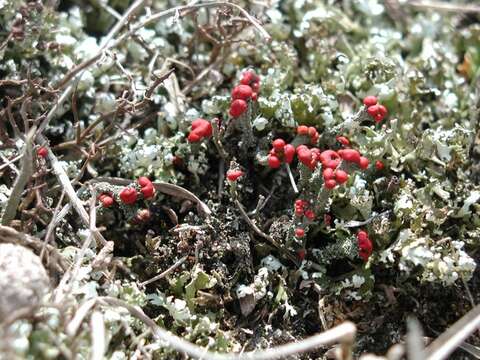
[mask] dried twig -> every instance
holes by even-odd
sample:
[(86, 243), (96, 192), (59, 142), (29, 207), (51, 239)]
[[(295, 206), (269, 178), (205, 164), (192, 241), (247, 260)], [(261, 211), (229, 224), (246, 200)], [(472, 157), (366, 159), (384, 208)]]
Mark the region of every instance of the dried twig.
[(434, 341), (430, 345), (426, 350), (426, 359), (431, 360), (438, 360), (445, 359), (465, 340), (475, 331), (480, 328), (480, 305), (478, 305), (470, 311), (448, 329)]
[[(69, 199), (73, 207), (79, 215), (81, 219), (85, 226), (90, 226), (90, 221), (89, 216), (82, 204), (81, 200), (78, 197), (65, 171), (59, 162), (57, 158), (53, 153), (49, 147), (45, 145), (45, 147), (48, 151), (48, 158), (51, 164), (53, 170)], [(92, 231), (94, 237), (97, 241), (103, 245), (107, 243), (106, 239), (101, 234), (95, 227)], [(42, 134), (38, 134), (37, 138), (40, 142), (46, 144), (47, 141)]]
[(160, 274), (154, 277), (139, 284), (142, 287), (159, 280), (167, 276), (168, 275), (180, 266), (187, 260), (188, 256), (184, 256), (166, 270)]
[(152, 331), (155, 338), (165, 344), (182, 353), (187, 354), (193, 358), (215, 360), (267, 360), (285, 358), (292, 355), (307, 352), (329, 344), (340, 343), (342, 347), (343, 358), (348, 360), (351, 356), (351, 349), (356, 333), (356, 328), (354, 324), (350, 322), (345, 322), (327, 331), (297, 342), (290, 343), (276, 347), (261, 351), (246, 352), (239, 354), (223, 354), (209, 351), (201, 347), (191, 343), (161, 328), (138, 307), (132, 306), (121, 300), (109, 297), (99, 297), (98, 300), (101, 303), (124, 308), (133, 316), (145, 323)]
[(480, 6), (476, 5), (468, 4), (459, 4), (449, 3), (437, 1), (419, 1), (411, 0), (406, 3), (406, 5), (416, 8), (421, 9), (429, 9), (437, 11), (453, 12), (460, 13), (480, 13)]
[(234, 202), (241, 214), (243, 218), (256, 234), (261, 237), (265, 239), (276, 248), (289, 259), (297, 265), (298, 265), (298, 260), (283, 247), (279, 244), (269, 235), (263, 232), (249, 217), (243, 206), (238, 199), (234, 199)]
[(14, 218), (21, 200), (22, 193), (31, 177), (33, 173), (33, 137), (35, 132), (35, 128), (33, 128), (26, 137), (23, 153), (22, 164), (20, 173), (17, 177), (13, 187), (4, 212), (1, 223), (3, 225), (8, 225)]
[(103, 315), (98, 311), (94, 311), (91, 316), (90, 327), (91, 327), (91, 331), (92, 347), (91, 360), (100, 360), (104, 359), (104, 355), (106, 350), (106, 344), (105, 327)]

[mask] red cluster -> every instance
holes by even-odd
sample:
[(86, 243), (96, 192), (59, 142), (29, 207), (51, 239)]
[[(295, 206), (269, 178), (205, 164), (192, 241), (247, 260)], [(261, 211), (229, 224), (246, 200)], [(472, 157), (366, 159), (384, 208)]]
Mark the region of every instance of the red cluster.
[(48, 150), (45, 147), (41, 147), (37, 149), (37, 154), (39, 157), (46, 158), (48, 154)]
[(361, 230), (357, 232), (357, 239), (359, 250), (359, 256), (366, 262), (372, 253), (373, 251), (373, 246), (372, 241), (369, 239), (367, 231)]
[(348, 181), (348, 174), (346, 171), (339, 169), (334, 170), (331, 168), (325, 168), (323, 171), (324, 184), (327, 189), (331, 189), (335, 188), (338, 184), (342, 184)]
[(315, 168), (319, 160), (321, 153), (319, 149), (317, 148), (313, 148), (309, 149), (306, 145), (299, 145), (296, 149), (296, 153), (300, 162), (301, 162), (313, 171)]
[(377, 160), (375, 163), (375, 168), (379, 171), (383, 170), (385, 166), (383, 162), (381, 160)]
[(297, 200), (296, 200), (294, 205), (295, 207), (295, 215), (299, 217), (304, 216), (309, 220), (311, 221), (315, 220), (315, 214), (313, 210), (309, 208), (309, 202), (305, 200), (299, 199)]
[(99, 195), (98, 199), (102, 204), (102, 206), (106, 208), (111, 207), (114, 203), (115, 202), (113, 197), (111, 194), (107, 193), (103, 193)]
[(133, 219), (135, 222), (140, 223), (149, 221), (151, 217), (151, 213), (149, 209), (139, 209)]
[(380, 122), (387, 116), (388, 112), (387, 108), (383, 105), (379, 104), (377, 98), (374, 96), (369, 96), (365, 97), (363, 102), (367, 109), (368, 114), (378, 123)]
[(350, 146), (350, 142), (348, 138), (344, 136), (337, 136), (336, 139), (339, 143), (346, 147)]
[(204, 119), (198, 118), (192, 122), (191, 129), (191, 130), (187, 138), (189, 142), (198, 142), (202, 140), (203, 138), (210, 137), (212, 134), (212, 126), (210, 122)]
[(270, 168), (277, 168), (281, 166), (282, 161), (289, 164), (293, 161), (295, 154), (295, 147), (290, 144), (286, 144), (284, 140), (280, 138), (276, 138), (272, 143), (272, 148), (269, 153), (268, 158), (268, 164)]
[(227, 173), (227, 179), (232, 182), (234, 182), (240, 177), (244, 175), (244, 172), (240, 170), (228, 170)]
[(318, 141), (319, 137), (319, 134), (315, 127), (308, 127), (304, 125), (301, 125), (297, 127), (297, 134), (301, 136), (308, 136), (310, 139), (310, 143), (311, 145), (315, 145)]
[(229, 113), (234, 118), (241, 116), (248, 108), (248, 100), (256, 101), (260, 87), (260, 78), (256, 75), (254, 71), (250, 70), (243, 73), (242, 78), (239, 85), (235, 86), (232, 91), (231, 96), (232, 101), (231, 101)]
[(123, 189), (122, 189), (120, 193), (119, 194), (120, 200), (125, 204), (129, 205), (134, 204), (137, 200), (137, 190), (133, 187), (127, 187)]
[(140, 177), (137, 181), (138, 187), (134, 186), (128, 186), (124, 188), (120, 191), (119, 195), (121, 202), (127, 205), (133, 205), (137, 200), (139, 194), (137, 190), (139, 188), (139, 190), (144, 199), (148, 199), (154, 196), (155, 192), (155, 189), (152, 182), (146, 177)]
[(356, 163), (360, 168), (364, 170), (368, 168), (369, 164), (369, 160), (365, 157), (360, 155), (360, 154), (357, 150), (351, 149), (342, 149), (338, 151), (338, 154), (344, 161)]
[[(301, 228), (296, 228), (295, 231), (295, 236), (298, 238), (303, 238), (305, 235), (305, 230)], [(304, 251), (303, 254), (303, 256), (301, 260), (303, 260), (303, 259), (305, 255)]]
[(155, 189), (152, 182), (146, 177), (139, 177), (138, 181), (137, 181), (139, 185), (141, 188), (140, 190), (142, 194), (145, 199), (148, 199), (154, 196), (155, 192)]

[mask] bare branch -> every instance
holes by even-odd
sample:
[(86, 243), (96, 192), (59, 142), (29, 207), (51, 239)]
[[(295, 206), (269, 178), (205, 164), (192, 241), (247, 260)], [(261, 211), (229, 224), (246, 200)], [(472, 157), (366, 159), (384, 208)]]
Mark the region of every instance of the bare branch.
[(291, 355), (307, 352), (329, 344), (342, 343), (343, 358), (348, 359), (351, 355), (349, 352), (354, 341), (356, 333), (356, 328), (354, 324), (350, 322), (345, 322), (325, 332), (315, 335), (303, 340), (260, 351), (246, 352), (239, 354), (223, 354), (209, 351), (203, 348), (189, 342), (161, 328), (138, 307), (134, 307), (119, 299), (108, 297), (99, 297), (98, 302), (124, 308), (133, 316), (137, 318), (150, 327), (156, 339), (178, 351), (187, 354), (193, 358), (215, 360), (266, 360), (286, 358)]

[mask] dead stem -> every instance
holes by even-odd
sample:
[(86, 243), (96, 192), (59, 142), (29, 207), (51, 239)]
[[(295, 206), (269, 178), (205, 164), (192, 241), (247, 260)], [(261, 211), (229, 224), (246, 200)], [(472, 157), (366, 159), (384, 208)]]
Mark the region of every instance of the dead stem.
[(269, 235), (263, 232), (249, 217), (242, 205), (238, 199), (234, 199), (234, 202), (241, 214), (243, 218), (256, 234), (261, 237), (265, 239), (290, 260), (298, 266), (298, 260), (283, 247), (279, 244)]
[(291, 184), (294, 191), (296, 195), (297, 193), (298, 195), (299, 191), (292, 173), (291, 170), (290, 165), (287, 163), (285, 163), (285, 165)]
[(24, 190), (33, 173), (33, 139), (36, 128), (34, 127), (28, 134), (25, 140), (21, 169), (19, 174), (16, 179), (4, 212), (1, 223), (3, 225), (9, 225), (14, 218)]
[(180, 259), (170, 267), (168, 269), (156, 276), (139, 284), (140, 287), (143, 287), (149, 284), (159, 280), (167, 276), (180, 266), (187, 260), (188, 256), (189, 255), (185, 256)]
[(224, 354), (210, 351), (197, 345), (191, 343), (161, 328), (138, 307), (132, 306), (121, 300), (110, 297), (98, 297), (97, 301), (101, 304), (125, 308), (130, 314), (143, 322), (152, 329), (153, 334), (156, 339), (176, 350), (198, 359), (221, 360), (267, 360), (284, 358), (293, 355), (311, 351), (325, 345), (341, 343), (343, 352), (343, 359), (350, 359), (352, 346), (356, 333), (356, 328), (354, 324), (347, 321), (325, 332), (310, 337), (300, 341), (289, 343), (272, 348), (260, 351), (245, 352), (240, 354), (232, 353)]

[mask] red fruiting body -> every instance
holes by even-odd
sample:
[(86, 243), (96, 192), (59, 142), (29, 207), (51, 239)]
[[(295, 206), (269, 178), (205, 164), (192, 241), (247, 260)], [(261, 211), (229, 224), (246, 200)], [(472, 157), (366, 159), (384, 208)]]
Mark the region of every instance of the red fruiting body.
[(184, 166), (183, 165), (183, 160), (182, 158), (178, 156), (174, 156), (173, 161), (173, 165), (177, 166), (178, 167)]
[(247, 102), (245, 100), (239, 99), (235, 99), (237, 100), (233, 100), (230, 106), (230, 110), (229, 112), (231, 116), (236, 118), (240, 116), (247, 110), (248, 106)]
[(326, 226), (330, 226), (331, 224), (332, 219), (331, 215), (327, 214), (324, 214), (324, 222)]
[(210, 137), (212, 134), (212, 130), (213, 132), (212, 126), (209, 121), (199, 118), (192, 122), (191, 129), (191, 130), (187, 138), (189, 142), (197, 142), (201, 140), (206, 137)]
[(285, 145), (285, 141), (279, 137), (272, 142), (272, 145), (275, 150), (280, 152), (284, 150), (283, 149)]
[(366, 96), (363, 101), (364, 105), (368, 108), (377, 104), (377, 98), (374, 96)]
[(328, 168), (334, 169), (338, 167), (339, 163), (339, 160), (330, 160), (325, 163), (324, 164), (325, 167)]
[(357, 234), (357, 239), (359, 250), (359, 256), (366, 262), (372, 253), (373, 251), (373, 245), (366, 232), (364, 231), (359, 231)]
[(374, 118), (374, 119), (377, 123), (382, 121), (386, 116), (388, 112), (387, 108), (383, 105), (381, 105), (376, 103), (372, 105), (367, 107), (367, 111), (370, 116)]
[(135, 220), (139, 222), (147, 222), (151, 217), (151, 212), (147, 209), (139, 209), (135, 217)]
[(121, 200), (124, 204), (130, 205), (136, 202), (137, 198), (137, 193), (134, 187), (126, 187), (120, 192), (119, 196)]
[(351, 149), (342, 149), (338, 151), (338, 153), (343, 160), (350, 162), (354, 162), (358, 164), (360, 160), (360, 154), (357, 150)]
[(305, 257), (306, 253), (305, 249), (299, 249), (297, 252), (297, 256), (300, 261), (303, 261)]
[(326, 181), (325, 182), (325, 188), (330, 189), (328, 190), (335, 188), (337, 184), (337, 182), (335, 180), (331, 179)]
[(304, 237), (305, 233), (304, 229), (300, 228), (296, 228), (295, 231), (295, 235), (297, 238), (301, 238)]
[(338, 153), (332, 150), (326, 150), (322, 152), (321, 153), (319, 159), (324, 167), (335, 169), (340, 163), (340, 157)]
[(155, 193), (155, 189), (153, 185), (154, 184), (150, 184), (150, 185), (145, 186), (140, 189), (142, 190), (140, 190), (142, 194), (145, 199), (148, 199), (153, 197)]
[(251, 99), (253, 100), (251, 101), (257, 101), (258, 97), (258, 93), (257, 92), (253, 92), (252, 95)]
[(349, 146), (350, 144), (350, 142), (348, 138), (343, 136), (337, 136), (336, 139), (338, 142), (344, 146)]
[(317, 131), (314, 127), (308, 127), (308, 135), (310, 136), (310, 140), (311, 144), (315, 145), (317, 142), (319, 138), (319, 135)]
[(314, 211), (310, 210), (306, 210), (304, 214), (306, 218), (307, 217), (310, 221), (313, 221), (315, 219), (315, 215)]
[(231, 170), (227, 171), (227, 178), (228, 180), (233, 182), (237, 180), (240, 177), (244, 175), (244, 172), (240, 170)]
[(316, 162), (313, 158), (312, 151), (309, 149), (304, 145), (299, 145), (296, 150), (297, 155), (300, 162), (301, 162), (312, 170), (315, 168)]
[(297, 199), (295, 202), (295, 206), (302, 207), (306, 205), (307, 203), (307, 202), (301, 199)]
[(155, 193), (155, 189), (151, 181), (146, 177), (140, 177), (137, 181), (141, 188), (141, 192), (144, 198), (147, 199), (153, 197)]
[(341, 169), (335, 171), (335, 178), (338, 183), (341, 184), (345, 183), (348, 179), (348, 173), (343, 170), (339, 170)]
[(375, 117), (379, 111), (379, 107), (378, 105), (374, 105), (367, 108), (367, 110), (368, 114), (373, 117)]
[(114, 204), (114, 200), (112, 196), (109, 195), (111, 194), (107, 194), (103, 193), (105, 194), (101, 194), (98, 198), (100, 202), (101, 202), (103, 207), (107, 208), (112, 206)]
[(388, 114), (388, 112), (387, 108), (383, 105), (378, 105), (378, 110), (379, 114), (381, 114), (383, 118)]
[(247, 70), (242, 74), (242, 78), (240, 81), (241, 84), (246, 85), (251, 85), (255, 83), (259, 83), (260, 81), (259, 75), (258, 77), (253, 70)]
[(281, 162), (279, 158), (277, 156), (273, 155), (269, 154), (271, 155), (268, 155), (268, 163), (269, 167), (275, 169), (280, 167), (281, 166)]
[(323, 176), (324, 180), (329, 180), (334, 178), (335, 177), (334, 170), (330, 168), (325, 168), (323, 171)]
[(258, 81), (251, 83), (251, 87), (254, 93), (258, 93), (260, 89), (260, 82)]
[(289, 164), (293, 161), (295, 154), (295, 148), (293, 145), (289, 144), (288, 144), (284, 146), (283, 150), (284, 154), (284, 158), (285, 162)]
[(140, 187), (144, 187), (147, 186), (152, 185), (152, 182), (146, 177), (139, 177), (137, 181), (140, 186)]
[(250, 85), (254, 80), (255, 75), (253, 71), (249, 70), (250, 71), (246, 71), (242, 74), (242, 78), (240, 81), (241, 84), (246, 85)]
[(368, 168), (369, 164), (369, 160), (365, 157), (361, 156), (363, 157), (360, 157), (359, 161), (358, 165), (359, 163), (360, 168), (365, 170), (366, 169)]
[(366, 231), (362, 230), (361, 230), (357, 232), (357, 239), (360, 241), (365, 241), (368, 237), (368, 233)]
[(380, 171), (384, 169), (384, 163), (382, 161), (378, 160), (375, 163), (375, 165), (376, 169)]
[(297, 134), (300, 135), (308, 135), (308, 131), (309, 131), (307, 126), (301, 125), (297, 127)]
[(238, 99), (247, 100), (251, 98), (253, 93), (252, 89), (249, 85), (245, 85), (241, 84), (234, 87), (231, 94), (232, 100)]
[(37, 154), (39, 157), (46, 158), (48, 154), (48, 150), (45, 147), (41, 147), (37, 149)]

